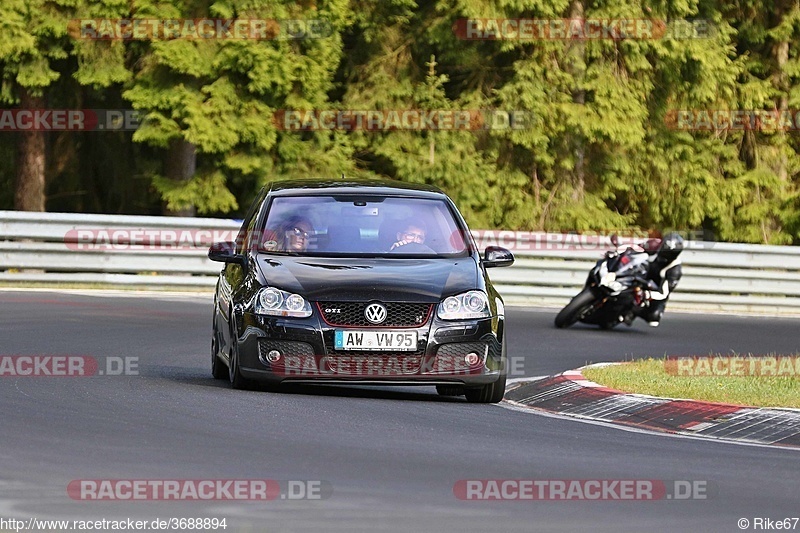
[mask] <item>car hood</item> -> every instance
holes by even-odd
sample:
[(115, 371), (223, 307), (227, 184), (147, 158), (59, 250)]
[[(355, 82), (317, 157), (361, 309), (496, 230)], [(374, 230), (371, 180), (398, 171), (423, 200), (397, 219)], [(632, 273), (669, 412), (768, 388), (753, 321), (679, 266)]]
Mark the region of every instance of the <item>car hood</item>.
[(478, 265), (473, 257), (420, 259), (414, 258), (334, 258), (267, 256), (260, 253), (257, 260), (259, 270), (268, 285), (291, 292), (297, 293), (312, 301), (365, 301), (376, 299), (387, 301), (423, 302), (434, 303), (447, 296), (479, 287)]

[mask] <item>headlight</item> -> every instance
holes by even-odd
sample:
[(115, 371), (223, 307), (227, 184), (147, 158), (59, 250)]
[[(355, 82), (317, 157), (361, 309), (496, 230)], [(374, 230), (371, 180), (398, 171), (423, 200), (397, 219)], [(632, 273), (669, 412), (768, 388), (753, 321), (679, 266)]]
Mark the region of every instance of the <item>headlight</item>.
[(310, 304), (301, 296), (297, 294), (293, 294), (270, 287), (263, 289), (257, 294), (255, 308), (256, 313), (265, 315), (291, 317), (306, 317), (311, 316), (312, 312)]
[(269, 289), (262, 290), (258, 296), (258, 303), (261, 304), (263, 309), (269, 309), (273, 310), (279, 308), (283, 301), (283, 292), (273, 288), (267, 288)]
[(445, 298), (438, 307), (437, 316), (441, 319), (448, 320), (465, 319), (486, 318), (490, 317), (489, 305), (487, 296), (482, 291), (468, 291), (468, 292)]

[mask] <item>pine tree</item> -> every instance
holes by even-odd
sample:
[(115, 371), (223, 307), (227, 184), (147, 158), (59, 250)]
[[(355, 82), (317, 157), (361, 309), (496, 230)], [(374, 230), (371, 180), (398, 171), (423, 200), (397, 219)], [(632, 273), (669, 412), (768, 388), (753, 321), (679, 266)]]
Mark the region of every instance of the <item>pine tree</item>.
[(147, 143), (169, 150), (164, 174), (154, 176), (153, 183), (164, 199), (169, 211), (227, 212), (238, 207), (237, 201), (228, 186), (229, 180), (245, 181), (249, 196), (269, 178), (289, 174), (282, 161), (313, 161), (318, 169), (330, 169), (323, 162), (325, 154), (336, 150), (322, 141), (311, 151), (307, 141), (298, 146), (294, 138), (279, 139), (273, 120), (274, 111), (286, 108), (306, 108), (323, 104), (341, 54), (341, 43), (338, 33), (347, 12), (345, 1), (337, 0), (306, 6), (275, 0), (254, 0), (215, 3), (206, 9), (204, 2), (188, 3), (176, 1), (159, 3), (139, 2), (134, 16), (142, 18), (198, 18), (294, 20), (320, 19), (331, 26), (331, 36), (322, 39), (156, 40), (146, 43), (133, 85), (125, 94), (135, 108), (146, 114), (145, 124), (134, 136), (134, 141)]

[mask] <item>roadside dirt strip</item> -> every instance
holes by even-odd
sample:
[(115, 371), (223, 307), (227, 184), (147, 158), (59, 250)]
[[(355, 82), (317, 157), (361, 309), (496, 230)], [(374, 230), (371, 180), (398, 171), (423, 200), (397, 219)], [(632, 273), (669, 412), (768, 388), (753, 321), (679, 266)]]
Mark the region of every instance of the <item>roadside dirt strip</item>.
[(773, 445), (800, 449), (800, 409), (758, 408), (690, 400), (660, 398), (617, 391), (587, 380), (579, 369), (531, 381), (522, 381), (510, 386), (505, 395), (505, 402), (516, 407), (543, 411), (573, 417), (674, 434), (741, 442)]

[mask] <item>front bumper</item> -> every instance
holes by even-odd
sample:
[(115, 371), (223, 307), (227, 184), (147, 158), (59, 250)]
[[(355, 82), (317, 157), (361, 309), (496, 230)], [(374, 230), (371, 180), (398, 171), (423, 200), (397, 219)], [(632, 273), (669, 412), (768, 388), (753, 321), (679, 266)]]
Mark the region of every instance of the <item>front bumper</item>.
[(240, 317), (239, 345), (240, 371), (245, 378), (272, 383), (293, 382), (418, 385), (454, 384), (468, 386), (479, 386), (496, 382), (506, 370), (502, 347), (503, 318), (494, 317), (476, 320), (442, 321), (433, 315), (422, 326), (402, 329), (417, 332), (418, 343), (417, 350), (412, 352), (375, 351), (371, 352), (334, 350), (334, 334), (337, 329), (363, 329), (330, 326), (320, 319), (316, 313), (307, 319), (279, 318), (243, 313)]

